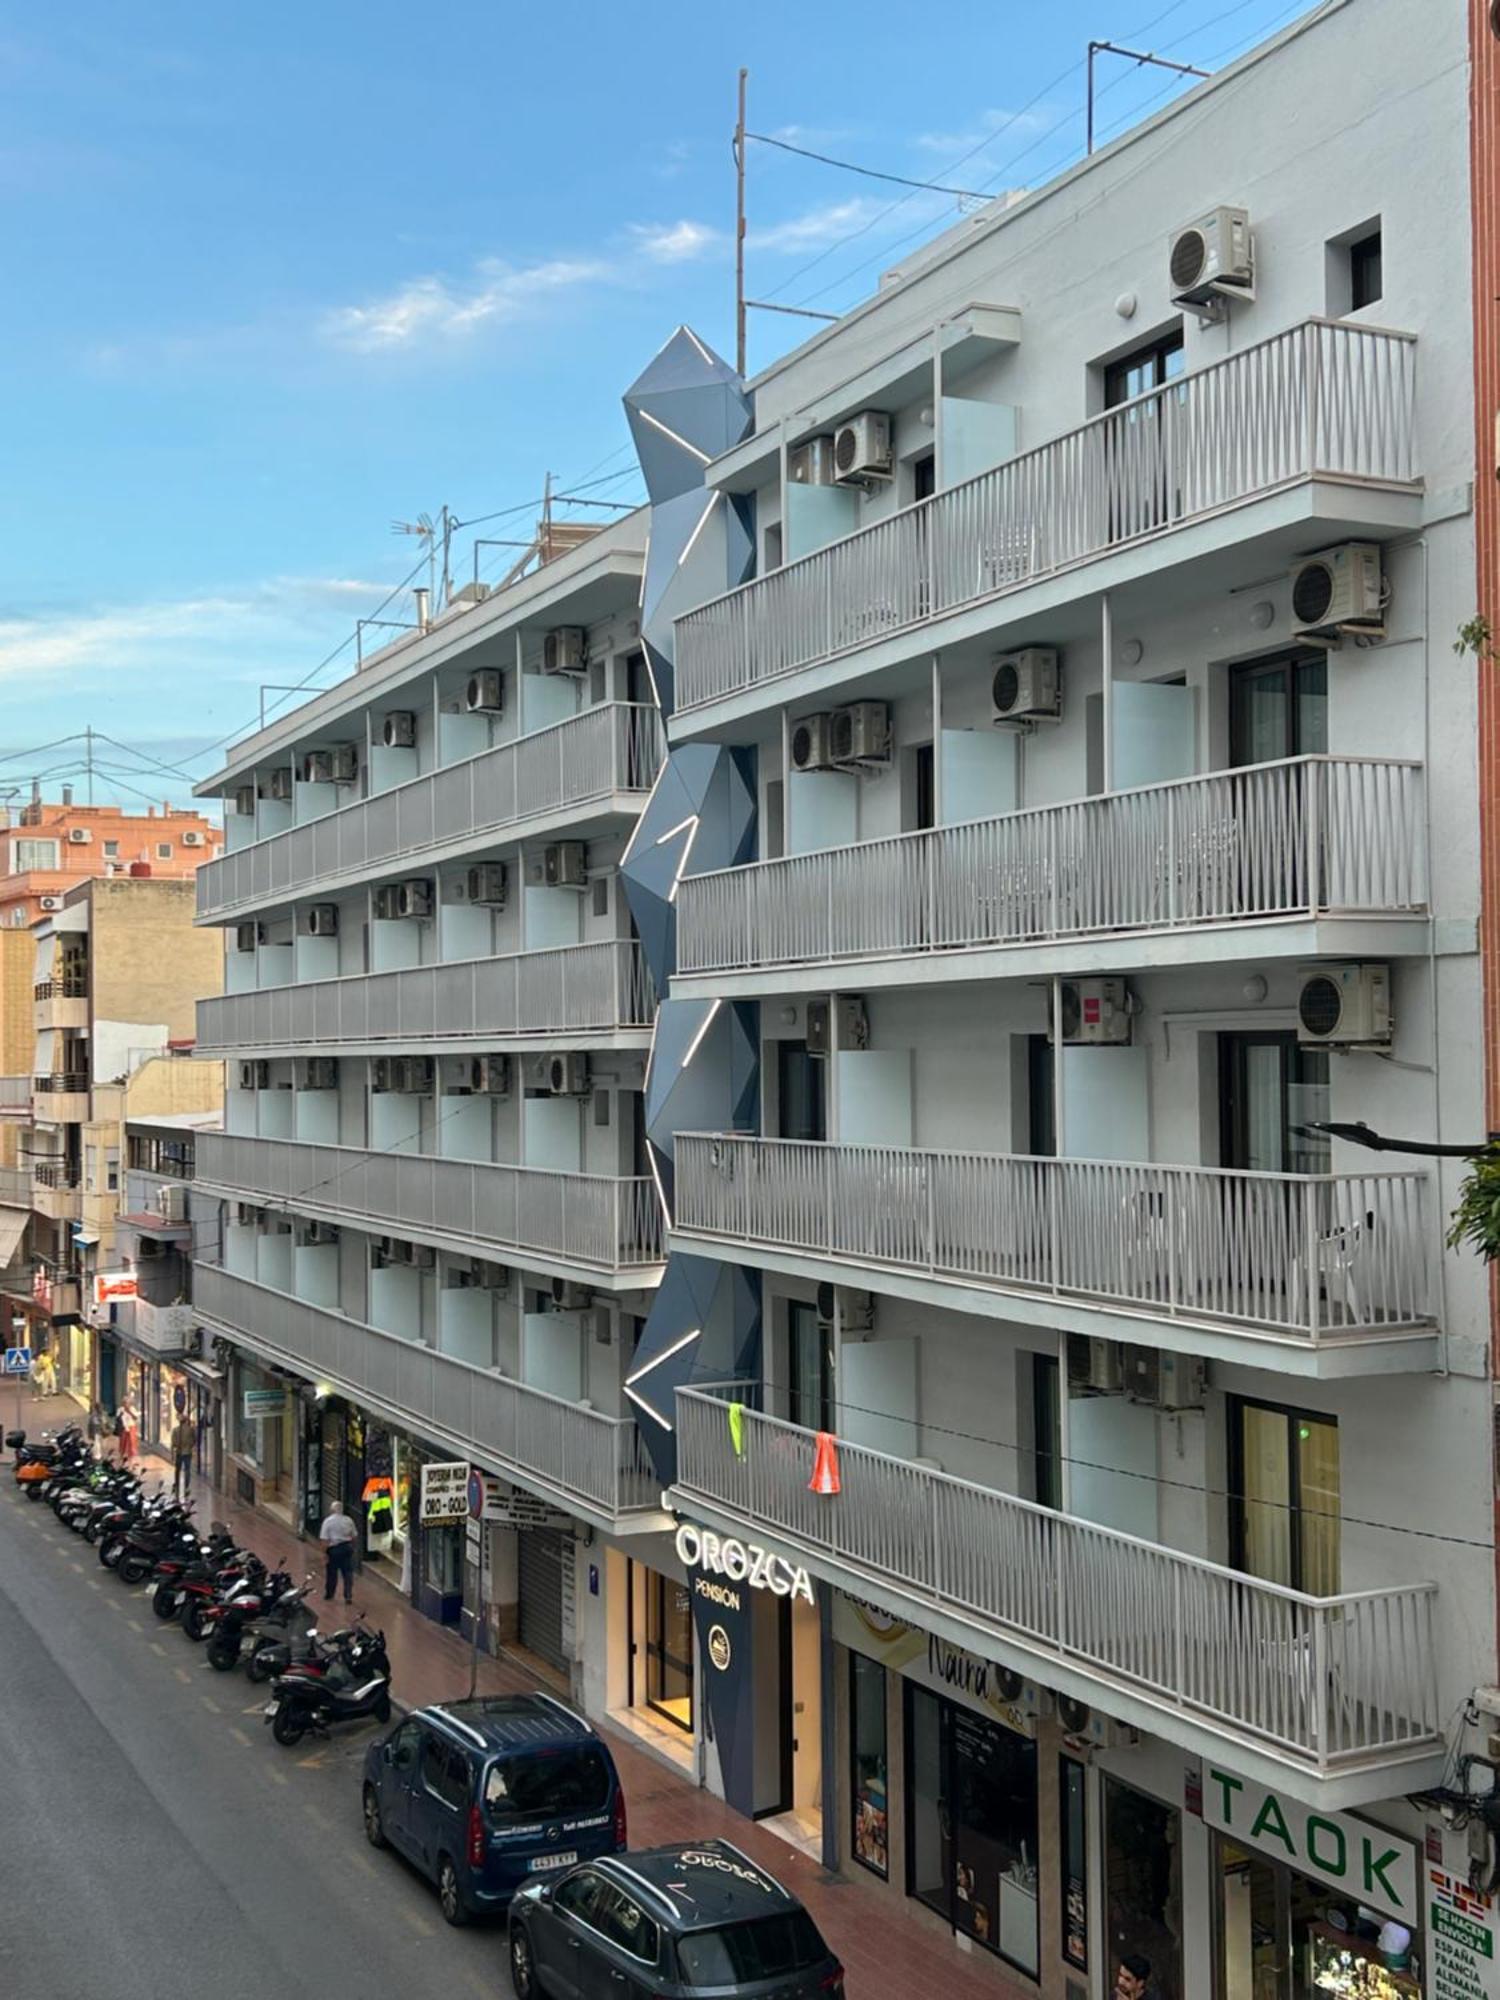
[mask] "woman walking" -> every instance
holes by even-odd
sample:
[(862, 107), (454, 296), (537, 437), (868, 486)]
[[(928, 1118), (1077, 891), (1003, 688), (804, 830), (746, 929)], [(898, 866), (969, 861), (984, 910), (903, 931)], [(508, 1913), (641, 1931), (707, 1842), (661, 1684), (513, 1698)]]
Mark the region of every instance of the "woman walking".
[(138, 1449), (139, 1417), (128, 1391), (117, 1411), (115, 1428), (119, 1446), (119, 1461), (122, 1466), (128, 1466), (135, 1457)]

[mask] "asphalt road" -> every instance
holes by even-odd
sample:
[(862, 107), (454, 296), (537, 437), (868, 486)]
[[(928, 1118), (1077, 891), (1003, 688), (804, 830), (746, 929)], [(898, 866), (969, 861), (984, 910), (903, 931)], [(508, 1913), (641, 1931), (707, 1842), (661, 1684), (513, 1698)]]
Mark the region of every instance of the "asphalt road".
[(361, 1831), (359, 1772), (373, 1724), (282, 1750), (261, 1720), (265, 1691), (208, 1667), (201, 1649), (154, 1617), (144, 1594), (103, 1571), (92, 1549), (13, 1487), (8, 1459), (0, 1470), (0, 1945), (0, 1995), (44, 1994), (51, 2000), (367, 2000), (440, 1993), (448, 2000), (509, 1995), (503, 1928), (445, 1926), (431, 1889), (392, 1853), (371, 1851)]

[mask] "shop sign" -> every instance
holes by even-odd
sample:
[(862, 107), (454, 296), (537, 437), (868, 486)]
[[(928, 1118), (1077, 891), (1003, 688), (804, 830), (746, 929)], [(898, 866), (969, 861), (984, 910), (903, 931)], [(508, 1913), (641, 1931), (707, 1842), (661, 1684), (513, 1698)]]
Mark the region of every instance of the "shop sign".
[(1497, 1947), (1496, 1913), (1493, 1898), (1472, 1891), (1467, 1883), (1435, 1866), (1427, 1870), (1428, 1912), (1427, 1958), (1430, 1975), (1430, 2000), (1496, 2000), (1500, 1993), (1500, 1951)]
[(816, 1603), (809, 1572), (758, 1545), (743, 1542), (685, 1522), (678, 1527), (675, 1542), (677, 1555), (687, 1569), (697, 1568), (781, 1596), (799, 1597), (810, 1604)]
[(1356, 1903), (1371, 1907), (1413, 1929), (1421, 1928), (1421, 1911), (1415, 1843), (1349, 1814), (1315, 1811), (1301, 1802), (1205, 1762), (1203, 1774), (1205, 1823), (1229, 1835), (1238, 1846), (1251, 1848), (1283, 1862), (1302, 1875), (1331, 1886)]
[(1032, 1738), (1036, 1733), (1036, 1713), (1024, 1703), (1007, 1699), (1001, 1689), (1000, 1668), (935, 1633), (924, 1631), (876, 1605), (841, 1594), (834, 1595), (833, 1636), (837, 1642), (934, 1691), (994, 1717), (1013, 1732)]
[(98, 1309), (122, 1300), (136, 1298), (138, 1289), (137, 1278), (133, 1272), (123, 1271), (107, 1273), (96, 1273), (92, 1279), (94, 1307)]
[(525, 1530), (566, 1528), (571, 1526), (571, 1516), (533, 1495), (505, 1486), (498, 1480), (485, 1479), (480, 1516), (484, 1521), (509, 1528)]
[(439, 1526), (464, 1521), (468, 1513), (467, 1491), (469, 1468), (467, 1462), (426, 1462), (421, 1466), (420, 1521), (423, 1527)]
[(264, 1388), (243, 1390), (243, 1413), (246, 1420), (275, 1418), (284, 1414), (287, 1406), (287, 1390), (283, 1388)]

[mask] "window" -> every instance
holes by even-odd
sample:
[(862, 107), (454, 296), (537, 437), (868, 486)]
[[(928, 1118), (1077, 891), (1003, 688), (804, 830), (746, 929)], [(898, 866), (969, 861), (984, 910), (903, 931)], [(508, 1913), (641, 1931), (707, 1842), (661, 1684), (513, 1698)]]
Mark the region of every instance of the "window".
[(628, 1894), (611, 1884), (597, 1906), (595, 1920), (603, 1935), (630, 1955), (646, 1965), (656, 1965), (659, 1955), (659, 1932), (656, 1924)]
[(886, 1670), (882, 1665), (852, 1651), (850, 1655), (850, 1720), (852, 1848), (854, 1859), (883, 1879), (888, 1875), (888, 1771)]
[(389, 1741), (389, 1761), (394, 1769), (404, 1772), (410, 1771), (415, 1767), (423, 1734), (420, 1724), (408, 1723), (401, 1727)]
[(102, 844), (102, 853), (107, 858), (119, 858), (119, 840), (105, 840)]
[(807, 1912), (800, 1909), (688, 1934), (678, 1939), (679, 1970), (686, 1986), (728, 1988), (739, 1984), (788, 1978), (797, 1973), (818, 1966), (828, 1956), (827, 1948)]
[(694, 1637), (690, 1594), (687, 1585), (647, 1568), (644, 1572), (646, 1595), (647, 1650), (647, 1706), (690, 1734), (693, 1728)]
[(789, 1301), (787, 1308), (788, 1350), (787, 1385), (787, 1421), (808, 1430), (831, 1431), (834, 1427), (833, 1404), (833, 1336), (831, 1324), (820, 1320), (815, 1305), (804, 1301)]
[(586, 1923), (593, 1923), (608, 1888), (607, 1883), (594, 1870), (584, 1869), (566, 1878), (558, 1886), (553, 1899), (554, 1907)]
[(491, 1765), (485, 1777), (484, 1802), (491, 1819), (500, 1820), (603, 1811), (608, 1803), (611, 1784), (610, 1768), (598, 1748), (589, 1745), (528, 1752)]
[(770, 525), (765, 529), (763, 539), (763, 573), (771, 573), (782, 568), (784, 560), (784, 536), (782, 524), (776, 523)]
[(1051, 1037), (1044, 1033), (1028, 1036), (1027, 1043), (1028, 1152), (1037, 1157), (1049, 1158), (1056, 1156), (1055, 1091), (1055, 1057)]
[(158, 859), (168, 860), (172, 858), (174, 850), (171, 843), (158, 843), (156, 847), (156, 854)]
[(1325, 249), (1327, 309), (1330, 316), (1336, 317), (1359, 311), (1380, 301), (1383, 294), (1383, 249), (1380, 217), (1365, 221), (1327, 242)]
[(809, 1053), (805, 1040), (782, 1040), (777, 1043), (777, 1088), (778, 1138), (820, 1142), (826, 1139), (825, 1061)]
[(1350, 247), (1350, 280), (1351, 310), (1356, 311), (1378, 302), (1383, 295), (1382, 248), (1381, 231), (1377, 229)]
[(1311, 1129), (1314, 1122), (1327, 1120), (1331, 1111), (1330, 1057), (1326, 1049), (1300, 1044), (1294, 1031), (1274, 1032), (1224, 1032), (1219, 1037), (1220, 1095), (1220, 1164), (1226, 1168), (1267, 1173), (1323, 1173), (1329, 1170), (1331, 1151), (1329, 1138)]
[(55, 870), (58, 866), (59, 845), (54, 839), (18, 839), (12, 846), (12, 872), (22, 873), (34, 870)]
[(1229, 1409), (1230, 1558), (1232, 1567), (1271, 1583), (1317, 1595), (1335, 1595), (1339, 1589), (1341, 1522), (1339, 1444), (1336, 1420), (1312, 1413), (1236, 1398)]
[(467, 1762), (462, 1752), (429, 1735), (424, 1742), (421, 1760), (421, 1777), (424, 1787), (444, 1804), (455, 1810), (462, 1809), (468, 1801), (469, 1775)]
[(912, 498), (915, 503), (933, 497), (936, 491), (936, 465), (935, 452), (929, 451), (912, 463)]
[(1062, 1507), (1060, 1398), (1060, 1369), (1057, 1355), (1034, 1353), (1031, 1357), (1032, 1420), (1033, 1432), (1033, 1497), (1038, 1504), (1056, 1510)]
[(1328, 751), (1326, 654), (1300, 653), (1247, 663), (1230, 670), (1230, 763), (1240, 767)]
[(1185, 367), (1185, 350), (1183, 334), (1180, 329), (1139, 348), (1107, 365), (1104, 372), (1104, 402), (1106, 408), (1114, 408), (1180, 377)]
[(902, 831), (928, 830), (936, 825), (934, 744), (929, 742), (909, 746), (901, 753)]

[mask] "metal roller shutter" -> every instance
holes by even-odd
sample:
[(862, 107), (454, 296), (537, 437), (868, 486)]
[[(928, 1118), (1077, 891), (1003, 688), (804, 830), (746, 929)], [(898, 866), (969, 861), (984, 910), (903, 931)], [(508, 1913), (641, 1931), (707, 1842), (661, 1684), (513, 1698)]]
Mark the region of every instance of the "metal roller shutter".
[(535, 1529), (518, 1533), (518, 1612), (519, 1634), (522, 1645), (559, 1671), (567, 1673), (569, 1663), (563, 1645), (563, 1536), (557, 1530)]

